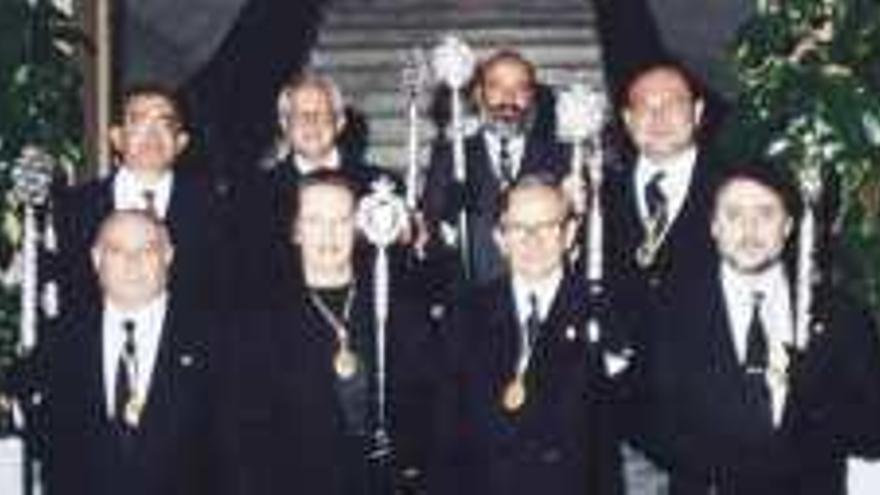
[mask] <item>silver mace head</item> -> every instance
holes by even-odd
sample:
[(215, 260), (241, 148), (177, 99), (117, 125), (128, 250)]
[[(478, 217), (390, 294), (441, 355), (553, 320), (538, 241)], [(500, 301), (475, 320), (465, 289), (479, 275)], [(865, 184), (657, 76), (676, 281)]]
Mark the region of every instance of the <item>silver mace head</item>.
[(16, 159), (14, 168), (11, 174), (13, 184), (12, 193), (14, 199), (18, 202), (32, 206), (41, 206), (48, 201), (54, 170), (56, 164), (54, 158), (42, 149), (31, 144), (23, 148), (20, 156)]
[(419, 47), (415, 47), (405, 53), (403, 60), (403, 65), (401, 77), (402, 88), (405, 94), (413, 98), (421, 94), (423, 88), (429, 84), (430, 78), (430, 65), (425, 50)]
[(476, 66), (476, 58), (470, 47), (459, 38), (451, 34), (445, 36), (439, 45), (432, 50), (431, 65), (436, 78), (455, 90), (459, 89), (465, 86), (471, 78)]
[(573, 84), (564, 90), (558, 95), (555, 109), (557, 118), (557, 134), (560, 140), (571, 142), (579, 142), (598, 134), (601, 130), (605, 122), (608, 104), (605, 95), (597, 89), (584, 84)]
[(370, 243), (379, 248), (386, 248), (398, 239), (406, 226), (407, 218), (407, 212), (405, 201), (394, 192), (394, 185), (391, 180), (383, 176), (371, 185), (372, 192), (360, 200), (356, 216), (356, 221), (359, 228)]

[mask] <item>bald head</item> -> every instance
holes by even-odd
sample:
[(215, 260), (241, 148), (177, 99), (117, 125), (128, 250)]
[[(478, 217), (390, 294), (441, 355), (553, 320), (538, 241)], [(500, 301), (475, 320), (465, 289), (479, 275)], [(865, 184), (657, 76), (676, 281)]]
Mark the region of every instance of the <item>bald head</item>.
[(111, 213), (102, 223), (92, 249), (92, 262), (98, 276), (105, 301), (122, 310), (135, 310), (147, 305), (164, 292), (167, 286), (169, 268), (173, 257), (173, 249), (167, 229), (161, 221), (143, 211), (124, 210)]

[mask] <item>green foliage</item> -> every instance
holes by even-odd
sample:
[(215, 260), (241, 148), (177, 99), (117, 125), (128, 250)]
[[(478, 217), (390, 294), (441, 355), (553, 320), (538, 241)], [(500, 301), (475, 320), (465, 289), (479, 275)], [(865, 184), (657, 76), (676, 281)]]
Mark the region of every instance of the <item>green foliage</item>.
[(738, 83), (737, 113), (726, 136), (725, 151), (740, 157), (770, 157), (798, 171), (816, 166), (833, 167), (841, 179), (840, 210), (833, 226), (857, 262), (858, 270), (842, 275), (880, 309), (880, 49), (880, 2), (873, 0), (779, 0), (759, 2), (757, 13), (741, 27), (731, 55)]
[(18, 242), (20, 229), (17, 206), (8, 193), (11, 187), (11, 173), (24, 145), (33, 144), (45, 150), (68, 170), (83, 162), (82, 148), (83, 130), (81, 96), (82, 78), (76, 50), (85, 46), (85, 38), (73, 19), (48, 0), (1, 0), (0, 5), (0, 268), (4, 272), (0, 286), (0, 372), (9, 364), (15, 344), (18, 310), (18, 288), (6, 272)]

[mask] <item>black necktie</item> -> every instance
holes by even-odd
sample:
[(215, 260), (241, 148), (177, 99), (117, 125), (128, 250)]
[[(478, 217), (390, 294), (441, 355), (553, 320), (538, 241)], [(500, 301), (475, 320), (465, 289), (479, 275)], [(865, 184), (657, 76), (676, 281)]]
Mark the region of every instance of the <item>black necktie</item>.
[(665, 177), (665, 172), (657, 171), (649, 180), (644, 189), (644, 198), (647, 209), (650, 224), (654, 226), (654, 233), (660, 233), (665, 227), (668, 221), (668, 200), (660, 184)]
[(768, 364), (768, 347), (767, 338), (761, 315), (761, 307), (764, 297), (763, 293), (757, 292), (754, 295), (752, 310), (752, 317), (748, 327), (745, 362), (746, 378), (749, 391), (750, 399), (765, 421), (772, 425), (772, 411), (771, 396), (765, 374)]
[(154, 217), (158, 218), (158, 213), (156, 203), (156, 195), (154, 191), (149, 189), (145, 189), (141, 192), (144, 200), (145, 208), (146, 212)]
[(539, 304), (537, 294), (533, 292), (528, 296), (529, 312), (526, 318), (525, 323), (529, 347), (533, 347), (539, 333), (541, 321), (540, 315)]
[(498, 160), (500, 176), (504, 185), (508, 185), (514, 182), (512, 157), (510, 151), (510, 139), (507, 137), (499, 137), (499, 153)]
[(126, 408), (133, 397), (134, 393), (134, 382), (135, 378), (134, 374), (136, 366), (136, 347), (134, 334), (135, 328), (135, 323), (131, 320), (125, 320), (123, 323), (123, 329), (125, 333), (125, 338), (122, 350), (118, 359), (114, 386), (115, 390), (114, 412), (116, 420), (125, 427), (129, 427), (125, 417)]

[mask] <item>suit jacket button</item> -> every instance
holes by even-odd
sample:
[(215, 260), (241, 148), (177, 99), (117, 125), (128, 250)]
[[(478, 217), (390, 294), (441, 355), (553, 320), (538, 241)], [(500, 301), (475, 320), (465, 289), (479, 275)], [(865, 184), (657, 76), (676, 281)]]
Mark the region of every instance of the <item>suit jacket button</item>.
[(541, 452), (540, 457), (540, 461), (545, 464), (555, 464), (560, 462), (562, 458), (562, 453), (559, 449), (551, 448), (545, 450)]

